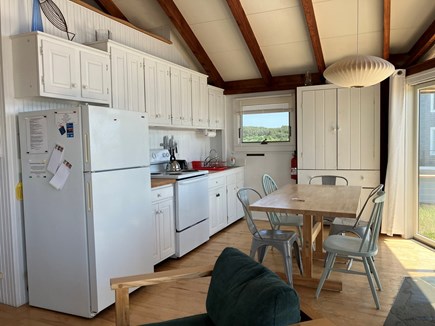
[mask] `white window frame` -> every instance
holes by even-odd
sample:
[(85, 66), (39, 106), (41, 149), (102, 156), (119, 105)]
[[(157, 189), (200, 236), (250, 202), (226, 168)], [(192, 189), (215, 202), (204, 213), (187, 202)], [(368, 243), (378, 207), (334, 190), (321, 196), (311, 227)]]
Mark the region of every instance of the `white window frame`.
[[(235, 99), (235, 107), (234, 140), (234, 150), (244, 152), (253, 151), (260, 152), (283, 151), (294, 151), (296, 146), (295, 111), (295, 98), (293, 94), (286, 94), (284, 95), (276, 96), (258, 97)], [(244, 112), (251, 112), (254, 111), (259, 111), (264, 113), (282, 111), (289, 112), (290, 126), (290, 142), (271, 142), (266, 144), (252, 143), (243, 143), (239, 137), (239, 128), (242, 128), (241, 123), (241, 118)]]
[(430, 127), (430, 146), (429, 150), (430, 152), (430, 156), (435, 156), (435, 127)]

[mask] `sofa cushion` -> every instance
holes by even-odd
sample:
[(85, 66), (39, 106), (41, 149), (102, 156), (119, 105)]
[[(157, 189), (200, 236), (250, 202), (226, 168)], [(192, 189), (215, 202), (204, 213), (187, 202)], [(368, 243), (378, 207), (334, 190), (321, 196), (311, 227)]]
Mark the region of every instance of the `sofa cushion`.
[(286, 325), (300, 321), (300, 313), (299, 298), (295, 290), (282, 280), (274, 273), (237, 249), (233, 248), (226, 248), (218, 258), (214, 267), (206, 303), (207, 312), (210, 318), (216, 326), (241, 325), (257, 326), (264, 325), (270, 326), (275, 325)]

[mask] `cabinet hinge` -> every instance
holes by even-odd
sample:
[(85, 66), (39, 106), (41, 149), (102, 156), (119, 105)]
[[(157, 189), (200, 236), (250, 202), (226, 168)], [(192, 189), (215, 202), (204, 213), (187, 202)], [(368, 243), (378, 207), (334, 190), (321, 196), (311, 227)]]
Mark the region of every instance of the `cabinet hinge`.
[(106, 71), (109, 71), (109, 66), (110, 65), (106, 64)]
[(41, 84), (44, 85), (45, 81), (44, 80), (44, 76), (41, 76)]
[(41, 44), (40, 49), (40, 54), (43, 55), (43, 47)]
[(109, 94), (109, 88), (107, 88), (107, 94)]

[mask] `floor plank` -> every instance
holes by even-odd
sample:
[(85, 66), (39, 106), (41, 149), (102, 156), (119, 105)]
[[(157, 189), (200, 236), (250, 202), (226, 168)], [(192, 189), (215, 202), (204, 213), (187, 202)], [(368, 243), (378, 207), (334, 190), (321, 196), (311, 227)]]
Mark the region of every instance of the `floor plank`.
[[(435, 276), (435, 251), (424, 246), (415, 241), (394, 237), (381, 236), (379, 252), (376, 258), (376, 264), (384, 290), (378, 293), (382, 309), (376, 310), (366, 278), (362, 276), (337, 273), (331, 274), (331, 279), (343, 281), (343, 292), (322, 291), (318, 300), (314, 298), (315, 289), (296, 286), (297, 291), (303, 300), (337, 325), (383, 325), (397, 293), (405, 276)], [(130, 295), (131, 321), (133, 325), (170, 319), (204, 312), (207, 292), (210, 278), (205, 279), (182, 281), (141, 288)], [(213, 236), (210, 241), (179, 259), (169, 259), (156, 266), (156, 271), (185, 267), (213, 264), (220, 253), (227, 246), (235, 247), (248, 254), (249, 252), (251, 237), (244, 220), (240, 220), (225, 230)], [(114, 306), (109, 307), (92, 319), (87, 319), (36, 308), (26, 305), (16, 308), (0, 304), (0, 325), (6, 326), (13, 325), (39, 326), (46, 325), (85, 325), (100, 326), (113, 325), (115, 318)], [(268, 268), (278, 272), (283, 271), (282, 258), (277, 250), (269, 250), (264, 263)], [(323, 261), (316, 261), (314, 265), (314, 277), (320, 277), (323, 267)]]

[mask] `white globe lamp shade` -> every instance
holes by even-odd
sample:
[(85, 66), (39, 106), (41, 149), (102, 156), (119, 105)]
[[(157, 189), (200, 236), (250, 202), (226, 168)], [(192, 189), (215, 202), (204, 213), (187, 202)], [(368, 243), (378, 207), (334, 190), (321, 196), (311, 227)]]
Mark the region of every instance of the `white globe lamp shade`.
[(371, 86), (377, 84), (390, 76), (394, 72), (395, 68), (391, 63), (381, 58), (375, 56), (353, 55), (344, 58), (329, 66), (323, 73), (325, 79), (332, 83), (341, 87), (355, 87), (357, 88)]

